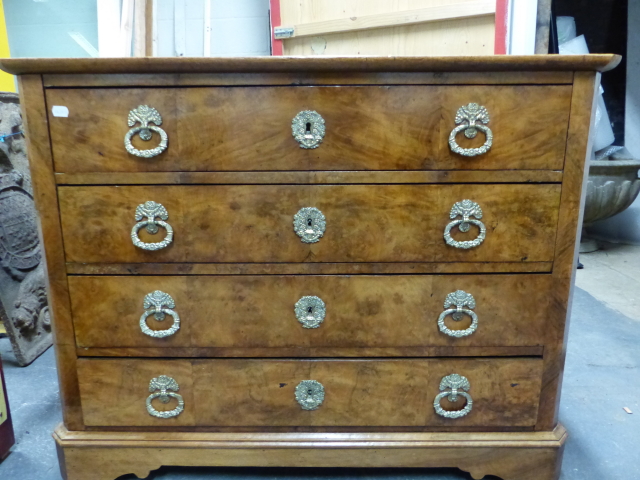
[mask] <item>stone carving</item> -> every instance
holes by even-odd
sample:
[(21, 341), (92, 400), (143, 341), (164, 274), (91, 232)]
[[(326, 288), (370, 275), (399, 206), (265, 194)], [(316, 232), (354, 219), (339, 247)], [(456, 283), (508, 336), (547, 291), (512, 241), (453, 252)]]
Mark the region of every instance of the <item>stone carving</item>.
[(0, 267), (0, 315), (12, 344), (17, 361), (22, 366), (28, 365), (52, 344), (50, 317), (47, 301), (45, 276), (37, 227), (37, 220), (33, 198), (21, 118), (17, 95), (2, 93), (0, 97)]

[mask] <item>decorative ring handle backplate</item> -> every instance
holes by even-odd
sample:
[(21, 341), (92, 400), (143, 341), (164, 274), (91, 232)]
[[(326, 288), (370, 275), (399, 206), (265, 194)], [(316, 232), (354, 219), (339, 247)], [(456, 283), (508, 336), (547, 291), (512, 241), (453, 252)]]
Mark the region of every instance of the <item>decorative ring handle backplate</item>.
[[(441, 332), (449, 336), (459, 338), (471, 335), (475, 332), (478, 326), (478, 315), (471, 309), (475, 308), (476, 303), (473, 296), (461, 290), (458, 290), (447, 295), (444, 305), (445, 310), (440, 315), (438, 319), (438, 325)], [(451, 315), (454, 321), (461, 321), (465, 314), (472, 318), (472, 323), (467, 329), (461, 330), (451, 330), (445, 324), (445, 320), (448, 315)]]
[(295, 398), (303, 410), (317, 410), (324, 401), (325, 393), (323, 385), (319, 382), (315, 380), (303, 380), (295, 387)]
[(326, 219), (323, 213), (315, 207), (304, 207), (297, 212), (294, 216), (293, 224), (295, 232), (300, 238), (303, 243), (314, 243), (318, 242), (325, 232), (326, 226)]
[[(163, 129), (158, 126), (162, 124), (162, 119), (159, 113), (155, 108), (145, 105), (141, 105), (130, 111), (128, 118), (128, 124), (131, 128), (125, 135), (124, 142), (125, 148), (130, 154), (144, 158), (150, 158), (158, 155), (166, 149), (168, 144), (168, 135)], [(131, 140), (134, 135), (139, 134), (142, 140), (147, 141), (152, 138), (152, 132), (158, 133), (161, 138), (159, 145), (155, 148), (143, 150), (138, 150), (132, 145)], [(135, 123), (140, 123), (140, 126), (134, 127)], [(148, 125), (153, 122), (155, 125)]]
[[(173, 392), (179, 391), (179, 386), (175, 379), (164, 375), (152, 379), (148, 390), (153, 393), (146, 399), (146, 407), (149, 414), (154, 417), (166, 419), (177, 416), (184, 411), (184, 398), (179, 394)], [(165, 404), (169, 402), (171, 398), (175, 398), (178, 403), (174, 409), (167, 411), (157, 411), (152, 405), (152, 401), (157, 398), (160, 402)]]
[[(444, 231), (444, 238), (447, 244), (456, 248), (465, 249), (473, 248), (479, 246), (484, 240), (486, 236), (486, 226), (479, 220), (483, 215), (482, 210), (477, 203), (467, 199), (460, 202), (456, 202), (453, 206), (450, 213), (450, 218), (454, 220), (447, 225)], [(455, 226), (462, 232), (468, 232), (471, 224), (476, 225), (480, 230), (478, 235), (474, 240), (464, 241), (457, 241), (452, 238), (451, 231)], [(462, 219), (457, 219), (458, 216), (462, 216)]]
[(303, 296), (295, 303), (294, 311), (297, 318), (304, 328), (318, 328), (325, 318), (326, 314), (326, 305), (318, 296)]
[(297, 114), (292, 121), (292, 134), (294, 138), (299, 144), (301, 148), (310, 149), (317, 148), (324, 139), (325, 131), (325, 122), (321, 115), (312, 110), (305, 110)]
[[(459, 418), (465, 416), (471, 412), (473, 404), (472, 398), (467, 392), (470, 388), (470, 384), (467, 378), (458, 374), (452, 374), (442, 378), (439, 388), (441, 392), (435, 397), (433, 405), (437, 414), (443, 417), (453, 419)], [(444, 410), (440, 404), (441, 400), (445, 398), (452, 402), (457, 401), (459, 395), (463, 397), (468, 401), (463, 409), (451, 411)]]
[[(492, 146), (493, 134), (490, 128), (484, 125), (488, 123), (490, 119), (489, 114), (486, 108), (475, 103), (469, 103), (468, 105), (460, 107), (456, 113), (455, 122), (457, 126), (451, 132), (449, 138), (449, 144), (451, 151), (460, 155), (470, 157), (481, 155), (488, 152)], [(481, 147), (475, 148), (463, 148), (459, 146), (456, 140), (456, 135), (463, 130), (465, 137), (471, 139), (476, 137), (478, 131), (484, 133), (485, 137), (485, 142)]]
[[(161, 204), (152, 201), (148, 201), (136, 207), (135, 218), (138, 222), (133, 227), (131, 233), (131, 238), (134, 245), (139, 248), (150, 251), (159, 250), (165, 248), (172, 243), (174, 231), (172, 227), (164, 220), (168, 220), (168, 213), (165, 207)], [(147, 232), (151, 234), (157, 234), (160, 226), (166, 230), (166, 236), (160, 242), (150, 243), (144, 242), (139, 238), (138, 233), (142, 228), (146, 228)], [(161, 220), (156, 220), (157, 216)]]
[[(162, 338), (170, 336), (176, 333), (180, 327), (180, 319), (178, 314), (173, 310), (175, 303), (172, 297), (166, 293), (157, 290), (144, 296), (143, 307), (145, 311), (140, 318), (140, 326), (142, 333), (151, 337), (158, 338)], [(148, 327), (147, 320), (152, 314), (157, 321), (164, 321), (167, 314), (173, 318), (173, 323), (168, 329), (160, 330), (153, 330)]]

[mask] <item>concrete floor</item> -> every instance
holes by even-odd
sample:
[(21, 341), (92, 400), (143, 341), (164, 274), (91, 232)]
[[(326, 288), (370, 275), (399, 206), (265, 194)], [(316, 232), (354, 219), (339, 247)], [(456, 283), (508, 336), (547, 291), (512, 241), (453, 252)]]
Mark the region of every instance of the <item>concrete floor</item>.
[(611, 308), (630, 318), (640, 321), (640, 245), (614, 244), (602, 241), (597, 241), (601, 249), (595, 252), (580, 255), (580, 260), (586, 268), (577, 271), (576, 285), (585, 290), (597, 299), (601, 301)]
[[(570, 436), (566, 446), (561, 480), (640, 480), (640, 377), (638, 368), (640, 364), (640, 318), (630, 318), (615, 310), (582, 289), (576, 288), (569, 335), (567, 359), (560, 409), (560, 419), (569, 430)], [(17, 440), (14, 450), (0, 466), (0, 480), (60, 480), (54, 444), (49, 434), (61, 418), (53, 351), (49, 351), (27, 368), (17, 367), (7, 338), (0, 340), (0, 345)], [(318, 480), (322, 479), (399, 480), (470, 480), (470, 476), (455, 469), (438, 470), (408, 469), (375, 470), (313, 469), (162, 468), (148, 478), (155, 480), (201, 480), (208, 479), (231, 480)], [(589, 288), (602, 297), (605, 284), (613, 284), (594, 266), (603, 253), (589, 258), (585, 254), (580, 258), (587, 268), (579, 273), (578, 284)], [(639, 290), (630, 297), (605, 298), (620, 311), (628, 307), (620, 304), (620, 298), (637, 299)], [(632, 414), (625, 413), (624, 406), (632, 410)], [(586, 280), (592, 274), (598, 281)], [(122, 480), (136, 478), (127, 475)]]

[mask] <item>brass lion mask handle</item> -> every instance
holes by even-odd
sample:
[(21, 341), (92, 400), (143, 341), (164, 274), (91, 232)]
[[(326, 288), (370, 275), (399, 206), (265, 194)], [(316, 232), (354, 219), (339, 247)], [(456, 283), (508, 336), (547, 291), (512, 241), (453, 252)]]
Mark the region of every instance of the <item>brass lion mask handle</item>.
[[(465, 416), (471, 412), (473, 405), (472, 397), (467, 392), (470, 388), (470, 383), (467, 378), (458, 374), (452, 374), (442, 378), (439, 388), (441, 392), (435, 397), (433, 405), (437, 414), (445, 418), (455, 419)], [(459, 395), (463, 397), (468, 401), (462, 410), (456, 410), (452, 411), (444, 410), (440, 404), (441, 400), (445, 398), (452, 402), (457, 401)]]
[[(484, 216), (481, 207), (476, 202), (466, 199), (460, 202), (456, 202), (453, 206), (450, 213), (450, 218), (454, 220), (445, 226), (444, 235), (445, 242), (449, 245), (461, 249), (469, 249), (479, 246), (484, 240), (486, 236), (486, 228), (482, 221), (478, 220)], [(462, 232), (468, 232), (472, 223), (479, 228), (479, 234), (474, 240), (464, 241), (457, 241), (452, 238), (451, 231), (455, 226)], [(457, 218), (461, 215), (461, 219)]]
[[(158, 338), (164, 338), (175, 334), (180, 329), (180, 319), (178, 314), (173, 310), (175, 303), (172, 297), (168, 293), (157, 290), (144, 296), (143, 307), (145, 311), (140, 318), (139, 324), (142, 333), (151, 337)], [(173, 320), (172, 324), (168, 329), (160, 330), (153, 330), (148, 327), (147, 320), (152, 314), (157, 321), (163, 322), (168, 314)]]
[[(131, 236), (132, 241), (135, 246), (144, 250), (153, 251), (165, 248), (172, 243), (174, 231), (171, 225), (166, 222), (168, 218), (168, 213), (165, 207), (161, 204), (152, 201), (148, 201), (136, 207), (135, 218), (138, 222), (132, 227)], [(166, 230), (166, 236), (159, 242), (150, 243), (144, 242), (140, 239), (138, 233), (142, 228), (146, 228), (147, 232), (151, 234), (157, 234), (160, 226)]]
[[(149, 391), (153, 393), (146, 398), (146, 407), (149, 414), (155, 417), (165, 419), (176, 417), (184, 411), (184, 400), (182, 396), (176, 392), (179, 390), (179, 386), (175, 379), (164, 375), (154, 378), (150, 382)], [(174, 409), (167, 411), (157, 411), (152, 405), (152, 401), (157, 398), (162, 403), (166, 404), (174, 397), (178, 403)]]
[[(486, 125), (490, 120), (489, 114), (486, 108), (476, 103), (469, 103), (468, 105), (460, 107), (457, 112), (455, 118), (456, 127), (451, 132), (449, 138), (449, 144), (451, 151), (460, 155), (469, 157), (478, 156), (486, 153), (492, 148), (493, 134), (490, 128)], [(479, 131), (485, 134), (485, 142), (481, 147), (475, 148), (463, 148), (459, 146), (456, 140), (456, 135), (463, 130), (465, 137), (470, 139), (475, 138)]]
[[(125, 148), (127, 152), (133, 155), (144, 158), (150, 158), (159, 155), (167, 148), (168, 142), (168, 135), (159, 125), (163, 124), (161, 116), (155, 108), (145, 105), (141, 105), (129, 112), (128, 121), (128, 126), (133, 127), (125, 134), (124, 141)], [(145, 141), (149, 141), (152, 137), (152, 132), (157, 132), (160, 136), (160, 142), (158, 146), (152, 149), (138, 150), (132, 145), (131, 140), (134, 135), (139, 134), (140, 138)], [(140, 126), (134, 127), (135, 123), (140, 123)]]
[[(475, 299), (472, 295), (461, 290), (458, 290), (447, 295), (444, 305), (445, 310), (440, 315), (438, 319), (438, 326), (441, 332), (449, 336), (459, 338), (471, 335), (475, 332), (478, 326), (478, 315), (472, 310), (476, 305)], [(465, 314), (471, 317), (472, 323), (467, 329), (459, 330), (451, 330), (445, 324), (446, 317), (450, 314), (454, 321), (461, 321)]]

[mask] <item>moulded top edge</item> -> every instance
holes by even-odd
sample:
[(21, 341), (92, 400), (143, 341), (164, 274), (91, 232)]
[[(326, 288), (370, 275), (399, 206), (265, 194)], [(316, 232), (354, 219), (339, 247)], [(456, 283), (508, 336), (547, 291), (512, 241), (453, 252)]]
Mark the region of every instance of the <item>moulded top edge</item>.
[(240, 73), (357, 71), (364, 72), (457, 72), (544, 71), (609, 71), (620, 63), (622, 56), (613, 54), (591, 54), (587, 55), (541, 55), (513, 56), (509, 55), (428, 57), (408, 56), (296, 57), (292, 56), (266, 57), (140, 57), (116, 58), (10, 58), (0, 59), (0, 69), (12, 74), (81, 74), (200, 73)]

